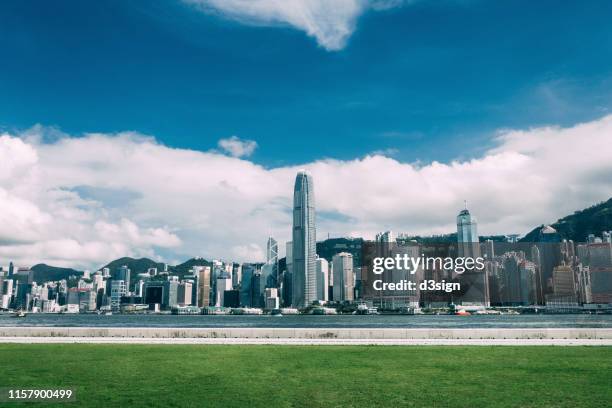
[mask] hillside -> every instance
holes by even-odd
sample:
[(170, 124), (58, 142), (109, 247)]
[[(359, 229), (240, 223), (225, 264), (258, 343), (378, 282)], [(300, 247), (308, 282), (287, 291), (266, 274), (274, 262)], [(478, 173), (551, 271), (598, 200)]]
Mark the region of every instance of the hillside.
[(192, 258), (178, 265), (172, 266), (168, 268), (172, 273), (181, 277), (181, 278), (185, 276), (193, 266), (211, 266), (211, 262), (207, 261), (208, 260), (202, 258), (196, 257), (197, 258)]
[(31, 270), (34, 271), (33, 279), (38, 283), (41, 283), (47, 281), (55, 281), (64, 279), (68, 279), (68, 277), (76, 275), (77, 276), (82, 276), (84, 272), (69, 268), (56, 267), (45, 264), (38, 264), (31, 267)]
[(163, 271), (164, 264), (152, 260), (148, 258), (141, 258), (137, 259), (129, 257), (125, 257), (114, 260), (102, 268), (108, 268), (111, 270), (111, 274), (118, 268), (126, 264), (131, 271), (131, 280), (135, 280), (137, 274), (142, 273), (146, 273), (149, 268), (158, 268), (158, 271)]
[[(601, 235), (602, 231), (612, 231), (612, 197), (609, 200), (579, 211), (560, 219), (556, 222), (550, 225), (560, 234), (562, 238), (579, 242), (585, 242), (589, 234)], [(523, 237), (520, 242), (537, 242), (538, 232), (543, 226), (538, 226)]]

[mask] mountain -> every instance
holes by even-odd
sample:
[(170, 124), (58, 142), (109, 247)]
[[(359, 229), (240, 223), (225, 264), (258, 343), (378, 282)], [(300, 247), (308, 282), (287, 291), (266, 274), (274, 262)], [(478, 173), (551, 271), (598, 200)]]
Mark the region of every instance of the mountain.
[[(562, 238), (579, 242), (585, 242), (589, 234), (594, 234), (597, 236), (601, 236), (602, 231), (612, 231), (612, 197), (609, 200), (592, 206), (583, 210), (577, 211), (572, 214), (560, 219), (551, 225), (560, 234)], [(523, 237), (520, 242), (536, 242), (538, 238), (538, 233), (542, 226), (538, 226)]]
[(115, 270), (124, 265), (125, 265), (130, 269), (131, 273), (131, 280), (135, 280), (137, 274), (142, 273), (146, 273), (149, 268), (156, 268), (160, 271), (163, 271), (165, 264), (154, 261), (148, 258), (141, 258), (137, 259), (129, 257), (125, 257), (114, 260), (100, 269), (105, 268), (109, 268), (112, 274)]
[(34, 273), (33, 278), (37, 283), (41, 283), (47, 281), (55, 281), (64, 279), (68, 279), (69, 277), (74, 275), (79, 276), (83, 275), (83, 272), (70, 268), (55, 267), (45, 264), (38, 264), (31, 267), (31, 269)]
[(189, 273), (189, 270), (194, 266), (212, 266), (212, 263), (203, 258), (198, 257), (192, 258), (178, 265), (169, 267), (169, 269), (172, 273), (181, 277), (182, 278)]

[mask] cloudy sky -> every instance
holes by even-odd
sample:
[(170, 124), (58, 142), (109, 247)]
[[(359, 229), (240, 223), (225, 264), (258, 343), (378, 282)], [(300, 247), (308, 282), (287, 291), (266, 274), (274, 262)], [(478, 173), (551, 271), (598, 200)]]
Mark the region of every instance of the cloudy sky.
[(416, 234), (452, 233), (456, 214), (466, 198), (483, 234), (525, 233), (535, 226), (612, 197), (612, 28), (607, 20), (612, 8), (609, 2), (562, 4), (556, 2), (349, 0), (226, 0), (61, 2), (1, 2), (0, 7), (0, 48), (5, 56), (0, 63), (0, 266), (12, 260), (25, 265), (40, 262), (91, 269), (120, 256), (146, 256), (174, 263), (195, 256), (260, 261), (268, 234), (283, 242), (290, 236), (292, 186), (296, 171), (305, 167), (314, 174), (319, 237), (349, 235), (369, 237), (383, 229)]

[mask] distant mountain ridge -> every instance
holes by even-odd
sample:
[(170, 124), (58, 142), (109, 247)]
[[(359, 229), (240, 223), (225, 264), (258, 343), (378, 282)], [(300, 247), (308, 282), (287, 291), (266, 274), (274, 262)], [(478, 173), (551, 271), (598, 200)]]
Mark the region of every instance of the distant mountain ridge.
[(70, 268), (66, 268), (51, 266), (43, 263), (32, 266), (30, 269), (34, 272), (33, 276), (33, 280), (38, 283), (41, 283), (47, 281), (56, 281), (64, 279), (67, 279), (71, 276), (82, 276), (84, 271), (80, 271)]
[[(612, 231), (612, 197), (606, 201), (576, 212), (560, 219), (556, 222), (550, 225), (560, 234), (561, 238), (578, 242), (585, 242), (589, 234), (600, 236), (603, 231)], [(520, 242), (537, 242), (539, 231), (544, 225), (535, 228), (523, 237)]]
[(148, 258), (140, 258), (122, 257), (111, 262), (100, 268), (101, 269), (105, 268), (109, 268), (112, 274), (115, 270), (122, 266), (126, 266), (130, 269), (132, 278), (135, 278), (137, 274), (142, 273), (146, 273), (149, 268), (156, 268), (160, 271), (163, 271), (164, 263), (157, 262)]

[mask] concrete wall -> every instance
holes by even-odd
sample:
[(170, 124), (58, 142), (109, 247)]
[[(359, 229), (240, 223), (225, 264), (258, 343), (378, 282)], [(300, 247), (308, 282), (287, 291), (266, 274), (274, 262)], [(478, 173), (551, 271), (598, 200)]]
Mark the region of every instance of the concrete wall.
[(612, 339), (612, 328), (552, 328), (530, 329), (390, 329), (356, 329), (288, 328), (110, 328), (88, 327), (0, 327), (0, 337), (118, 337), (141, 338), (264, 338), (313, 339)]

